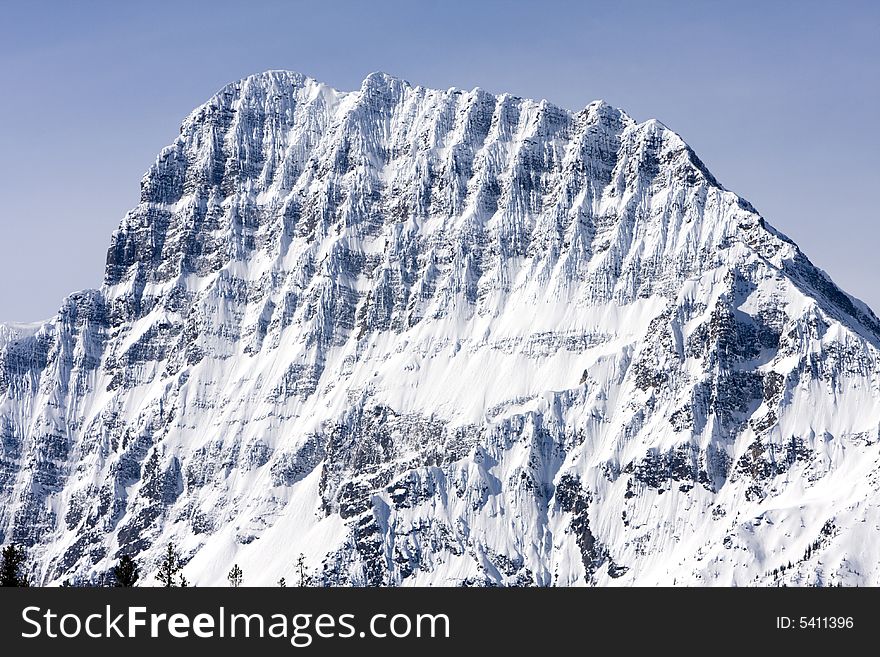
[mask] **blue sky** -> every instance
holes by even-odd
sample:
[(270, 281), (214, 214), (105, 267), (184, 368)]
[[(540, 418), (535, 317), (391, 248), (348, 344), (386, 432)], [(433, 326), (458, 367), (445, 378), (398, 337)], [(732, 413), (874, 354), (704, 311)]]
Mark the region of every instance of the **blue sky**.
[(228, 81), (270, 68), (295, 69), (341, 89), (355, 89), (369, 72), (379, 69), (426, 86), (473, 88), (546, 99), (575, 110), (600, 97), (624, 109), (636, 119), (658, 118), (685, 138), (723, 184), (753, 202), (769, 222), (790, 236), (845, 289), (880, 310), (880, 265), (875, 253), (880, 236), (876, 196), (880, 183), (880, 115), (880, 2), (712, 2), (552, 2), (443, 1), (307, 2), (2, 2), (0, 35), (0, 249), (0, 321), (29, 321), (51, 317), (67, 292), (100, 285), (109, 235), (127, 210), (137, 203), (140, 179), (161, 148), (175, 139), (181, 119)]

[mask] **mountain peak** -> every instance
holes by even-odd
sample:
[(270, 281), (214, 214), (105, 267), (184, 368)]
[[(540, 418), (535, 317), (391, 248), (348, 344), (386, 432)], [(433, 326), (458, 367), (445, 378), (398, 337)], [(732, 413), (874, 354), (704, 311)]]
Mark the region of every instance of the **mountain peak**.
[(372, 88), (374, 87), (379, 88), (397, 85), (412, 86), (409, 82), (385, 72), (379, 71), (375, 71), (367, 75), (364, 80), (362, 86)]
[(269, 71), (233, 82), (191, 113), (142, 180), (141, 199), (111, 236), (102, 288), (69, 295), (57, 317), (36, 327), (0, 327), (0, 542), (26, 543), (35, 562), (34, 582), (104, 582), (122, 552), (153, 564), (171, 540), (184, 554), (186, 579), (205, 586), (222, 583), (234, 561), (264, 586), (286, 575), (300, 553), (312, 581), (326, 585), (408, 585), (779, 584), (880, 582), (880, 542), (867, 530), (880, 522), (873, 492), (880, 473), (880, 328), (872, 311), (843, 292), (739, 196), (722, 188), (684, 140), (655, 119), (640, 123), (600, 100), (578, 112), (508, 94), (429, 89), (380, 73), (369, 74), (357, 91), (339, 91), (296, 72)]

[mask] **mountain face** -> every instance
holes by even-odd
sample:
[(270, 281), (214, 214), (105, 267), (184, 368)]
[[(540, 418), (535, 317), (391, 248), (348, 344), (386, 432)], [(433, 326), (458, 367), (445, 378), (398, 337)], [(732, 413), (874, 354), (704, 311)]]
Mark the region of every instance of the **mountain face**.
[(481, 91), (429, 90), (383, 74), (370, 74), (358, 91), (342, 93), (294, 72), (269, 72), (229, 85), (191, 114), (142, 180), (140, 202), (113, 233), (102, 288), (70, 295), (56, 317), (39, 325), (0, 327), (0, 541), (27, 544), (37, 583), (100, 582), (122, 552), (133, 555), (149, 574), (171, 540), (187, 562), (183, 572), (195, 585), (221, 585), (234, 561), (252, 586), (295, 577), (300, 553), (313, 583), (324, 585), (523, 585), (880, 584), (880, 322), (865, 305), (844, 293), (746, 202), (720, 185), (680, 137), (655, 120), (640, 123), (600, 101), (575, 114), (549, 104)]

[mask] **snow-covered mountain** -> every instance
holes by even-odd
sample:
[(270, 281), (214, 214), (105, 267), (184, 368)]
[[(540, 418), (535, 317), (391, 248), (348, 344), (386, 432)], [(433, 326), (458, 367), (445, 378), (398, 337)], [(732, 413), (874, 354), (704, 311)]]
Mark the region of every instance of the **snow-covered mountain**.
[(343, 93), (296, 73), (272, 71), (231, 84), (191, 114), (142, 180), (141, 200), (113, 233), (102, 287), (70, 295), (56, 317), (40, 325), (0, 327), (0, 541), (28, 544), (36, 581), (100, 580), (122, 552), (133, 554), (149, 572), (171, 540), (189, 560), (183, 572), (195, 585), (223, 584), (233, 561), (243, 566), (246, 585), (293, 581), (300, 552), (314, 581), (326, 585), (880, 584), (880, 321), (864, 304), (844, 293), (745, 201), (719, 184), (679, 136), (654, 119), (641, 123), (600, 101), (574, 113), (548, 103), (474, 90), (429, 90), (383, 74), (371, 74), (357, 91)]

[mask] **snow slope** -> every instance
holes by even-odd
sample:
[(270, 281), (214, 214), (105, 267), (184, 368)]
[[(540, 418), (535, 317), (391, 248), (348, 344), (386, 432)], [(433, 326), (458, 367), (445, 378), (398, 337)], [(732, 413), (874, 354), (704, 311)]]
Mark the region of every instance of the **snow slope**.
[(0, 329), (0, 541), (28, 544), (38, 582), (102, 581), (121, 552), (133, 553), (149, 572), (172, 540), (187, 559), (184, 575), (197, 585), (223, 584), (233, 562), (243, 566), (246, 585), (296, 580), (295, 561), (301, 552), (314, 582), (327, 585), (880, 584), (880, 515), (876, 491), (880, 472), (880, 322), (865, 305), (844, 293), (748, 203), (721, 186), (679, 136), (655, 120), (639, 123), (601, 101), (575, 113), (541, 102), (475, 91), (425, 89), (384, 74), (371, 74), (356, 92), (340, 92), (294, 72), (272, 71), (231, 84), (193, 112), (142, 180), (141, 200), (113, 233), (102, 287), (69, 296), (56, 317), (36, 327)]

